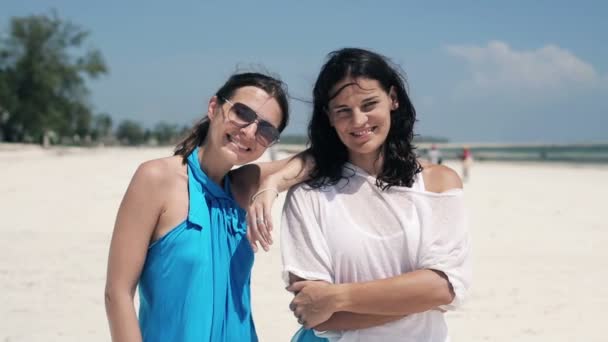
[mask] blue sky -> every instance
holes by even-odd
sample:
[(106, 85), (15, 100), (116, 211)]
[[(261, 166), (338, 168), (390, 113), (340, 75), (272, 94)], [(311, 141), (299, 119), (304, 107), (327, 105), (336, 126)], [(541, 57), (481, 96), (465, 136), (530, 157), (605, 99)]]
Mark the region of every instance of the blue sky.
[[(425, 3), (405, 1), (178, 1), (67, 1), (3, 0), (0, 6), (0, 29), (6, 31), (11, 16), (47, 13), (54, 7), (61, 18), (68, 19), (91, 31), (90, 45), (101, 50), (110, 69), (110, 74), (89, 83), (92, 103), (96, 112), (108, 112), (118, 121), (129, 117), (150, 126), (161, 120), (187, 124), (201, 116), (208, 100), (227, 77), (237, 70), (266, 70), (277, 74), (288, 83), (291, 95), (310, 100), (312, 86), (327, 53), (340, 47), (351, 46), (369, 48), (388, 56), (407, 73), (411, 96), (419, 116), (417, 134), (449, 137), (453, 141), (482, 142), (575, 142), (608, 141), (608, 2), (593, 1), (438, 1)], [(306, 103), (292, 101), (293, 119), (285, 133), (304, 134), (310, 110)]]

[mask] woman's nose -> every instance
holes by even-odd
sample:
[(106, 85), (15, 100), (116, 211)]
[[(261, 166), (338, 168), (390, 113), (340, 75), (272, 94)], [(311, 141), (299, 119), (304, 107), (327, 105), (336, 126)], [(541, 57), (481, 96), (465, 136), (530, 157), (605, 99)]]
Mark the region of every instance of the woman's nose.
[(359, 125), (365, 124), (368, 120), (368, 118), (367, 114), (363, 112), (359, 109), (354, 109), (353, 114), (353, 123), (358, 126)]
[(257, 131), (258, 125), (257, 121), (254, 122), (245, 127), (241, 128), (241, 132), (247, 137), (251, 139), (255, 139), (255, 135)]

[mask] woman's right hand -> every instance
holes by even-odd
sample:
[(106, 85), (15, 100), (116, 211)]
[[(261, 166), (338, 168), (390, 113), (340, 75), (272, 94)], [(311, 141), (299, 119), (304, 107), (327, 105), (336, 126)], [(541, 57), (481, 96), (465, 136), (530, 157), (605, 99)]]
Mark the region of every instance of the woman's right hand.
[[(271, 233), (273, 229), (271, 210), (274, 202), (278, 196), (278, 192), (283, 191), (294, 185), (307, 180), (314, 165), (313, 159), (308, 155), (308, 151), (303, 151), (294, 156), (276, 161), (257, 164), (252, 164), (255, 166), (245, 166), (238, 169), (238, 171), (242, 171), (244, 177), (252, 177), (249, 175), (256, 175), (253, 180), (252, 184), (259, 184), (257, 191), (249, 201), (247, 208), (247, 221), (248, 225), (247, 236), (253, 250), (257, 253), (258, 247), (258, 243), (267, 252), (272, 242)], [(247, 169), (247, 167), (253, 168), (255, 169)]]
[(247, 209), (247, 222), (248, 226), (247, 233), (247, 237), (254, 252), (257, 252), (258, 248), (258, 244), (266, 251), (268, 251), (273, 242), (272, 238), (272, 234), (273, 227), (271, 211), (274, 202), (278, 196), (278, 190), (273, 186), (261, 186), (260, 191), (253, 196)]

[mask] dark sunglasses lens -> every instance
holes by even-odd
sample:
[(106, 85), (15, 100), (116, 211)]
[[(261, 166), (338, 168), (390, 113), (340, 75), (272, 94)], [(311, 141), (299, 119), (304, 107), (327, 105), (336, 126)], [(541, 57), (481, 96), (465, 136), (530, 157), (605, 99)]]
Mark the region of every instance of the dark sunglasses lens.
[[(258, 117), (256, 113), (250, 107), (238, 102), (233, 105), (231, 112), (231, 120), (242, 127), (246, 126), (254, 122)], [(280, 134), (276, 128), (266, 121), (260, 120), (258, 123), (258, 127), (256, 133), (258, 140), (262, 145), (267, 146), (277, 141)]]
[(270, 145), (278, 140), (280, 134), (278, 130), (273, 126), (265, 122), (261, 122), (259, 125), (256, 133), (259, 138), (261, 143), (266, 146)]
[(240, 103), (235, 103), (232, 109), (232, 111), (235, 115), (234, 120), (242, 124), (248, 124), (254, 122), (257, 117), (257, 115), (252, 109), (245, 105)]

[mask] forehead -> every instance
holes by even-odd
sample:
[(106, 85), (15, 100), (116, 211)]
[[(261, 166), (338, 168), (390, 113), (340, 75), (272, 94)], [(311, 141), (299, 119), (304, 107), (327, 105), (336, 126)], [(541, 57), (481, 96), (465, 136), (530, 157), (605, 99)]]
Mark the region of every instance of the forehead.
[(262, 118), (277, 127), (280, 125), (282, 118), (282, 111), (276, 99), (268, 94), (267, 92), (259, 88), (252, 86), (248, 86), (237, 89), (230, 99), (231, 102), (239, 102), (246, 105), (253, 110)]
[(383, 93), (385, 92), (377, 80), (365, 78), (352, 78), (348, 77), (335, 84), (330, 91), (330, 96), (334, 96), (333, 97), (328, 104), (334, 106), (353, 101), (359, 101), (365, 98)]

